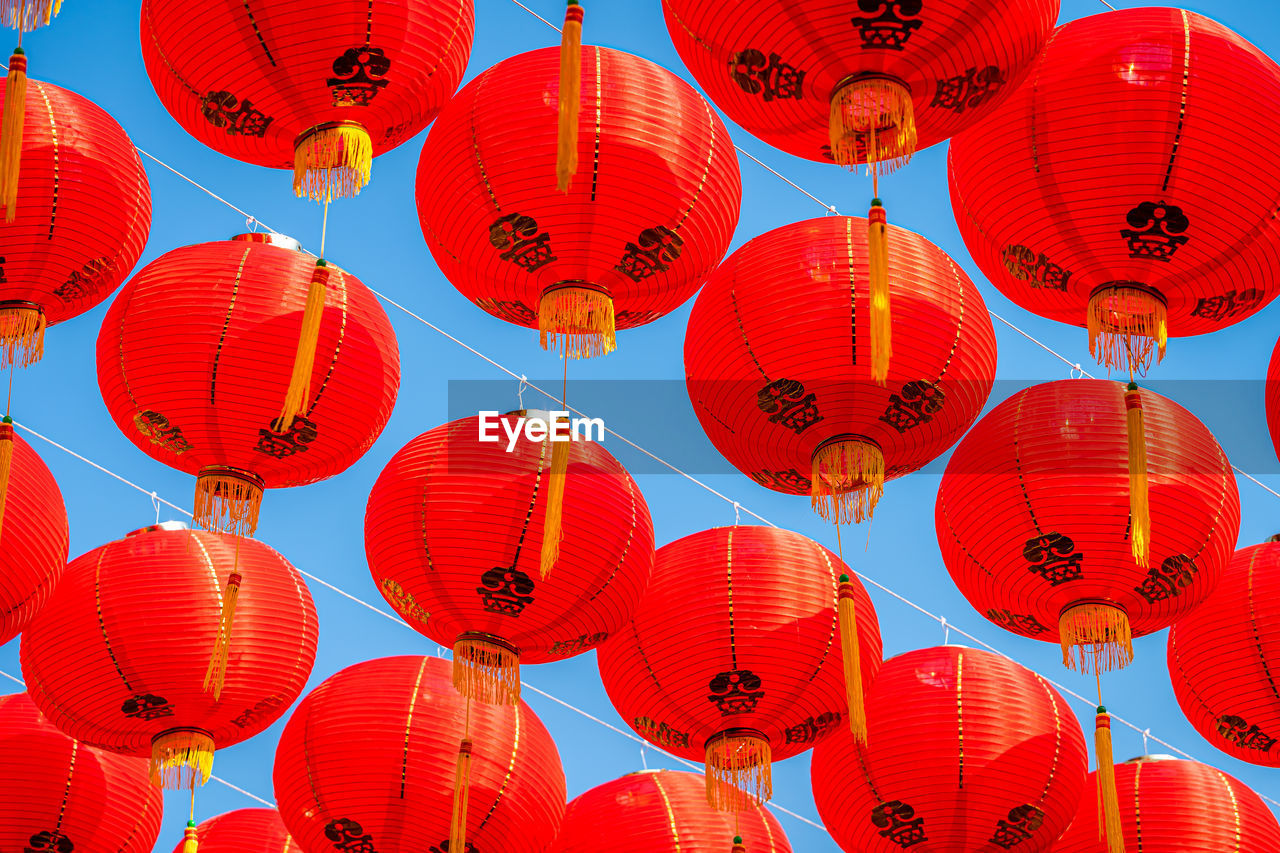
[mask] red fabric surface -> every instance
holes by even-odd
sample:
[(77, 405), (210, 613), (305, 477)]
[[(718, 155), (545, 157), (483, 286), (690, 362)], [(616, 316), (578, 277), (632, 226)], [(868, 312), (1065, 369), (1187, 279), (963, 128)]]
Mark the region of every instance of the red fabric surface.
[(940, 487), (935, 514), (939, 548), (954, 581), (975, 608), (1001, 627), (1022, 635), (1057, 642), (1060, 611), (1082, 601), (1108, 603), (1126, 611), (1135, 638), (1165, 628), (1199, 604), (1212, 591), (1231, 556), (1239, 527), (1240, 507), (1235, 478), (1219, 445), (1202, 423), (1175, 402), (1145, 389), (1140, 392), (1146, 427), (1151, 528), (1150, 570), (1137, 566), (1128, 536), (1130, 517), (1125, 385), (1104, 380), (1070, 379), (1028, 387), (999, 405), (965, 436), (950, 459)]
[(501, 638), (517, 649), (524, 664), (559, 660), (590, 650), (624, 626), (645, 588), (654, 564), (653, 531), (648, 507), (635, 481), (598, 442), (572, 441), (566, 478), (560, 559), (544, 580), (539, 572), (551, 459), (547, 443), (520, 439), (512, 453), (506, 452), (507, 434), (498, 426), (499, 443), (479, 442), (479, 418), (471, 417), (441, 425), (415, 438), (391, 459), (371, 491), (365, 521), (366, 550), (373, 580), (386, 599), (412, 627), (449, 648), (463, 632), (480, 632)]
[[(32, 698), (51, 723), (85, 743), (126, 754), (150, 756), (152, 738), (170, 729), (197, 729), (209, 734), (220, 749), (258, 734), (279, 718), (300, 695), (314, 663), (318, 631), (315, 607), (300, 574), (281, 555), (259, 541), (210, 532), (147, 528), (84, 554), (70, 563), (50, 602), (26, 630), (20, 650), (23, 675)], [(221, 591), (234, 565), (242, 578), (231, 636), (225, 686), (217, 702), (202, 686), (221, 620)]]
[(1269, 365), (1265, 385), (1265, 394), (1264, 405), (1271, 437), (1277, 456), (1280, 456), (1280, 341), (1278, 341)]
[(851, 853), (896, 853), (906, 848), (924, 853), (990, 853), (1007, 848), (1029, 853), (1047, 851), (1075, 815), (1088, 767), (1084, 735), (1067, 702), (1039, 675), (1002, 656), (980, 650), (949, 646), (910, 651), (885, 662), (868, 695), (868, 746), (861, 747), (842, 729), (816, 745), (811, 768), (816, 804), (825, 826), (842, 849)]
[[(306, 853), (289, 835), (277, 811), (271, 808), (246, 808), (225, 813), (201, 822), (197, 829), (199, 853)], [(181, 841), (174, 849), (174, 853), (183, 853)]]
[(150, 853), (159, 833), (163, 804), (161, 792), (150, 785), (146, 760), (112, 754), (74, 741), (49, 723), (26, 694), (0, 696), (0, 850), (63, 853)]
[[(436, 658), (403, 656), (361, 662), (336, 673), (305, 697), (287, 723), (275, 756), (274, 785), (281, 816), (292, 835), (307, 850), (372, 849), (382, 853), (447, 853), (456, 761), (467, 718), (467, 703), (452, 686), (450, 662)], [(556, 746), (542, 723), (523, 702), (514, 707), (472, 703), (469, 712), (472, 753), (467, 831), (468, 851), (543, 851), (558, 833), (565, 808), (565, 778)]]
[[(678, 756), (703, 762), (705, 741), (727, 729), (754, 729), (768, 738), (774, 761), (807, 751), (820, 736), (848, 724), (836, 603), (839, 576), (853, 573), (831, 552), (800, 534), (775, 528), (743, 526), (710, 529), (660, 547), (649, 587), (631, 622), (598, 650), (600, 673), (607, 693), (621, 717), (647, 740)], [(864, 688), (872, 683), (881, 661), (879, 626), (870, 598), (854, 576), (858, 632)]]
[[(1200, 15), (1168, 7), (1113, 11), (1067, 23), (1056, 31), (1025, 85), (982, 124), (956, 136), (950, 150), (950, 184), (955, 217), (970, 253), (989, 280), (1014, 302), (1044, 317), (1082, 326), (1093, 289), (1111, 282), (1135, 282), (1156, 290), (1167, 302), (1169, 335), (1195, 335), (1217, 330), (1255, 313), (1280, 292), (1273, 270), (1280, 266), (1280, 222), (1273, 216), (1280, 193), (1280, 149), (1271, 143), (1280, 131), (1280, 66), (1235, 33)], [(1242, 92), (1256, 108), (1240, 109)]]
[(60, 490), (51, 473), (35, 450), (15, 430), (9, 482), (5, 497), (3, 525), (0, 529), (0, 579), (0, 644), (6, 643), (22, 631), (51, 595), (64, 569), (69, 549), (69, 530), (67, 514)]
[(534, 328), (542, 292), (554, 283), (579, 280), (604, 289), (613, 297), (618, 330), (645, 324), (673, 310), (695, 293), (726, 251), (738, 220), (741, 192), (738, 164), (729, 134), (709, 104), (674, 74), (644, 59), (605, 47), (582, 47), (582, 103), (578, 138), (579, 166), (566, 195), (556, 188), (558, 47), (532, 51), (501, 61), (464, 86), (428, 133), (417, 172), (417, 197), (420, 220), (429, 249), (444, 274), (467, 298), (502, 320)]

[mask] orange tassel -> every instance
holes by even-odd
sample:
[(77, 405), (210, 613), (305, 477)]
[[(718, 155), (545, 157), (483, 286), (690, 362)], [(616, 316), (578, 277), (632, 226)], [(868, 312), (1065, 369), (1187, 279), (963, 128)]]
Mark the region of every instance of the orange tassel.
[(561, 42), (558, 111), (558, 139), (556, 173), (557, 177), (557, 187), (563, 194), (568, 192), (572, 178), (578, 167), (578, 132), (581, 92), (581, 36), (584, 12), (578, 0), (568, 0)]
[(892, 355), (890, 301), (888, 274), (889, 255), (887, 241), (887, 214), (879, 198), (873, 200), (868, 216), (869, 278), (870, 300), (870, 326), (871, 376), (880, 386), (885, 384)]
[(7, 494), (12, 464), (12, 460), (14, 449), (14, 430), (11, 417), (6, 415), (0, 423), (0, 530), (2, 532)]
[(1126, 614), (1122, 609), (1105, 602), (1084, 602), (1064, 608), (1059, 619), (1059, 631), (1064, 666), (1082, 672), (1105, 672), (1124, 668), (1132, 661), (1133, 655), (1131, 626)]
[[(541, 547), (540, 574), (542, 579), (546, 579), (559, 558), (561, 541), (563, 537), (563, 506), (571, 442), (567, 440), (553, 441), (549, 432), (548, 441), (552, 447), (547, 497), (547, 503)], [(555, 425), (549, 425), (550, 430)]]
[(721, 811), (734, 812), (746, 811), (772, 798), (771, 760), (771, 746), (766, 736), (753, 730), (731, 729), (714, 736), (706, 742), (705, 753), (706, 792), (709, 805)]
[(497, 637), (476, 633), (462, 634), (455, 642), (452, 668), (453, 684), (460, 694), (469, 699), (489, 704), (518, 705), (520, 697), (519, 654), (514, 647)]
[(823, 519), (838, 523), (861, 522), (872, 516), (875, 507), (883, 492), (885, 466), (883, 454), (878, 445), (860, 438), (847, 437), (827, 441), (815, 451), (812, 459), (811, 482), (811, 506)]
[(449, 840), (449, 851), (465, 851), (466, 845), (467, 819), (472, 750), (472, 741), (467, 737), (461, 741), (458, 751), (453, 798), (453, 807)]
[(1147, 453), (1144, 412), (1138, 386), (1131, 382), (1125, 394), (1128, 446), (1129, 488), (1131, 528), (1131, 551), (1138, 565), (1144, 569), (1149, 567), (1149, 546), (1151, 534)]
[(1099, 823), (1100, 838), (1106, 838), (1108, 853), (1125, 853), (1125, 847), (1122, 822), (1120, 816), (1112, 749), (1110, 719), (1105, 707), (1098, 706), (1095, 722), (1095, 752), (1097, 763), (1097, 782), (1101, 819)]
[(189, 820), (185, 831), (181, 853), (197, 853), (198, 849), (198, 838), (196, 826), (194, 820)]
[(310, 387), (319, 335), (322, 323), (326, 293), (326, 286), (329, 273), (324, 259), (318, 259), (308, 290), (291, 377), (280, 415), (273, 426), (276, 432), (285, 433), (291, 428), (297, 416), (305, 414), (310, 396)]
[(250, 537), (256, 529), (264, 488), (263, 480), (250, 472), (224, 466), (208, 466), (199, 472), (196, 483), (193, 524), (195, 528)]
[(850, 729), (857, 743), (864, 745), (867, 741), (867, 723), (863, 690), (860, 656), (860, 645), (857, 630), (855, 589), (849, 576), (842, 574), (840, 578), (838, 597), (838, 616)]
[(218, 634), (204, 680), (203, 689), (213, 694), (215, 700), (219, 699), (224, 686), (228, 662), (231, 633), (242, 577), (239, 573), (232, 571), (222, 592), (222, 608)]
[(23, 51), (19, 46), (11, 56), (5, 90), (5, 101), (0, 122), (0, 203), (5, 207), (5, 222), (10, 223), (15, 222), (23, 141), (27, 84), (27, 61)]
[(62, 0), (0, 0), (0, 23), (9, 28), (30, 32), (41, 26), (48, 25), (60, 10)]

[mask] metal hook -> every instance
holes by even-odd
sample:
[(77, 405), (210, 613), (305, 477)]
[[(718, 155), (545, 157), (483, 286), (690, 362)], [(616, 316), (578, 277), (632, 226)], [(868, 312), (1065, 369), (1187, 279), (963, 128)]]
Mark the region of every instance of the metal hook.
[(945, 617), (940, 617), (940, 623), (944, 630), (944, 646), (949, 645), (949, 639), (950, 627)]
[(839, 215), (837, 208), (833, 205), (828, 205), (826, 213), (823, 215), (826, 216)]
[(741, 516), (741, 506), (739, 502), (735, 501), (734, 500), (733, 504), (735, 512), (735, 519), (734, 526), (740, 526)]
[(1084, 374), (1083, 367), (1078, 362), (1071, 367), (1069, 374), (1071, 379), (1078, 379), (1083, 378)]
[(258, 222), (254, 216), (250, 216), (246, 218), (246, 226), (250, 229), (251, 233), (257, 233)]
[(643, 745), (640, 751), (641, 755), (642, 766), (645, 771), (649, 770), (647, 763), (647, 749)]
[(161, 505), (160, 503), (157, 492), (154, 491), (150, 493), (150, 497), (155, 513), (155, 524), (159, 526), (160, 520)]
[(1146, 755), (1150, 754), (1148, 743), (1150, 735), (1150, 727), (1142, 732), (1143, 742), (1143, 754)]
[(519, 376), (520, 382), (518, 388), (518, 407), (520, 410), (524, 410), (523, 396), (524, 390), (528, 387), (527, 376), (523, 375)]

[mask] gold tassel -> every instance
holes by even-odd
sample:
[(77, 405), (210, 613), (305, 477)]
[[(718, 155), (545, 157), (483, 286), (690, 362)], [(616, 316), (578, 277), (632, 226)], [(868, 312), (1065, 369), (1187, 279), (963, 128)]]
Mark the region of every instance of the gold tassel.
[(747, 849), (741, 836), (735, 836), (731, 853), (747, 853)]
[(215, 701), (219, 699), (224, 686), (228, 662), (231, 634), (242, 577), (239, 573), (232, 571), (222, 594), (222, 608), (218, 634), (204, 680), (203, 689), (213, 694)]
[(1124, 668), (1133, 660), (1132, 635), (1129, 621), (1124, 611), (1111, 604), (1095, 602), (1071, 605), (1060, 614), (1059, 630), (1064, 666), (1080, 672), (1104, 672)]
[[(541, 579), (545, 580), (559, 559), (561, 542), (563, 537), (563, 506), (571, 444), (571, 440), (566, 435), (565, 440), (553, 440), (550, 432), (547, 440), (551, 445), (551, 464), (548, 483), (546, 508), (541, 549), (540, 571)], [(555, 425), (548, 425), (550, 430)]]
[(731, 729), (713, 737), (706, 743), (705, 776), (708, 804), (721, 811), (732, 812), (746, 811), (772, 798), (771, 762), (771, 749), (768, 739), (762, 734), (753, 730)]
[(543, 349), (560, 349), (565, 357), (577, 359), (596, 357), (616, 350), (616, 330), (613, 300), (608, 294), (595, 288), (578, 286), (553, 286), (542, 294), (538, 312), (538, 327), (540, 331), (540, 343)]
[(3, 523), (14, 448), (14, 430), (11, 417), (6, 414), (0, 422), (0, 533), (3, 529)]
[(473, 744), (469, 738), (464, 738), (460, 743), (458, 751), (453, 797), (453, 806), (448, 850), (453, 851), (464, 851), (466, 847), (467, 820), (472, 751)]
[(842, 574), (840, 578), (838, 597), (838, 616), (850, 729), (857, 744), (867, 743), (867, 723), (863, 690), (860, 656), (860, 646), (857, 628), (855, 589), (848, 575)]
[(872, 378), (881, 385), (885, 385), (890, 362), (892, 356), (890, 298), (888, 275), (887, 217), (881, 199), (873, 199), (868, 218), (869, 274), (870, 296), (870, 330), (871, 370)]
[(189, 729), (174, 729), (156, 736), (152, 742), (152, 753), (149, 767), (151, 784), (156, 787), (177, 790), (205, 784), (211, 773), (215, 747), (212, 737), (206, 732)]
[(1130, 373), (1144, 374), (1151, 365), (1154, 354), (1156, 363), (1164, 358), (1167, 342), (1167, 308), (1164, 300), (1154, 293), (1143, 288), (1114, 284), (1100, 287), (1091, 295), (1087, 310), (1087, 322), (1090, 354), (1109, 370), (1116, 367), (1128, 369)]
[(294, 185), (295, 195), (318, 201), (334, 198), (353, 197), (369, 182), (373, 155), (373, 145), (367, 130), (352, 120), (321, 124), (301, 134), (295, 142)]
[(0, 306), (0, 367), (26, 367), (42, 359), (46, 326), (45, 316), (41, 308), (33, 303), (10, 303)]
[(318, 259), (308, 290), (290, 382), (280, 414), (272, 427), (277, 433), (285, 433), (291, 428), (297, 416), (305, 414), (311, 394), (310, 387), (318, 341), (323, 317), (329, 272), (325, 260)]
[(5, 222), (10, 223), (15, 222), (23, 142), (27, 80), (27, 61), (23, 51), (19, 46), (11, 56), (5, 89), (5, 101), (0, 122), (0, 202), (5, 206)]
[(876, 505), (882, 495), (885, 472), (884, 458), (880, 448), (868, 440), (844, 438), (825, 443), (819, 447), (813, 456), (811, 478), (811, 505), (823, 519), (840, 523), (860, 522), (872, 516)]
[(29, 32), (41, 26), (48, 25), (60, 10), (62, 0), (0, 0), (0, 21), (6, 27)]
[(250, 537), (256, 530), (263, 493), (263, 481), (250, 472), (223, 466), (210, 466), (201, 470), (196, 481), (193, 524), (195, 528)]
[(911, 92), (903, 83), (886, 77), (870, 76), (852, 80), (839, 87), (832, 95), (829, 118), (829, 142), (832, 156), (836, 163), (851, 168), (865, 163), (870, 173), (885, 174), (895, 171), (910, 160), (916, 149), (917, 136)]
[(181, 853), (198, 853), (198, 837), (196, 825), (194, 820), (189, 820), (185, 831)]
[(1149, 568), (1149, 546), (1151, 534), (1147, 453), (1144, 411), (1138, 386), (1131, 381), (1124, 396), (1126, 408), (1128, 447), (1131, 549), (1137, 565), (1144, 569)]
[(572, 177), (578, 169), (578, 136), (581, 90), (581, 38), (584, 10), (577, 0), (568, 0), (561, 41), (558, 110), (558, 138), (556, 172), (558, 191), (568, 193)]
[(474, 633), (460, 635), (454, 646), (452, 671), (454, 687), (466, 698), (489, 704), (516, 705), (520, 698), (519, 653), (515, 648), (496, 637)]
[(1095, 752), (1097, 763), (1097, 784), (1101, 818), (1099, 822), (1100, 839), (1106, 838), (1108, 853), (1125, 853), (1123, 828), (1120, 816), (1112, 749), (1110, 719), (1105, 707), (1098, 706), (1095, 722)]

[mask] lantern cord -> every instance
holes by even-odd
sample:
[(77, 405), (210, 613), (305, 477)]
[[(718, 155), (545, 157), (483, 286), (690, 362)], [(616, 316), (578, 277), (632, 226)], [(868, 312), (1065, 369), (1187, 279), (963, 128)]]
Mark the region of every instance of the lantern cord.
[(327, 235), (327, 221), (329, 208), (329, 204), (331, 196), (327, 191), (323, 203), (322, 228), (320, 247), (320, 258), (324, 258)]
[(6, 416), (11, 415), (11, 407), (13, 386), (13, 382), (15, 363), (11, 361), (8, 381), (8, 392), (6, 406)]

